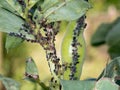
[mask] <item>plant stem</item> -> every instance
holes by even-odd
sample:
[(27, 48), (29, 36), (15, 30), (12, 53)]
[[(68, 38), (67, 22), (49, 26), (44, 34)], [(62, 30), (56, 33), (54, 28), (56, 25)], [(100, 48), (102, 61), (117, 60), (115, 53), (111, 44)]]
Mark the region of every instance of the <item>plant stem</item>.
[(57, 57), (56, 53), (55, 42), (55, 37), (57, 34), (56, 28), (54, 28), (54, 23), (45, 23), (45, 20), (41, 21), (40, 25), (42, 26), (43, 24), (44, 28), (45, 36), (42, 35), (40, 30), (38, 33), (39, 36), (36, 38), (40, 39), (38, 40), (40, 44), (44, 49), (46, 52), (46, 56), (48, 63), (52, 76), (50, 84), (50, 90), (60, 90), (58, 89), (60, 85), (59, 80), (59, 79), (61, 76), (61, 66), (59, 62), (61, 60)]
[(44, 84), (43, 82), (39, 82), (38, 84), (44, 89), (42, 90), (49, 90), (49, 87)]

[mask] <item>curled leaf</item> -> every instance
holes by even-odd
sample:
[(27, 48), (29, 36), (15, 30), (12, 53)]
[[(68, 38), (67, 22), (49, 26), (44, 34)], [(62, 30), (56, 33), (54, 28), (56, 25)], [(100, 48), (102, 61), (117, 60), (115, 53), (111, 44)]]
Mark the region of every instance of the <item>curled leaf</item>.
[(33, 59), (31, 57), (27, 59), (26, 64), (25, 76), (26, 78), (27, 79), (31, 81), (39, 81), (39, 76), (37, 67)]

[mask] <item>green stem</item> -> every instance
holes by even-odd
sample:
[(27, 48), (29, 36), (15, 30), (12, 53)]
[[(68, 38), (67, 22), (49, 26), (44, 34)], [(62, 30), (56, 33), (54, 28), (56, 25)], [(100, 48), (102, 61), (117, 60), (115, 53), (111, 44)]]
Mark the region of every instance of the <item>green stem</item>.
[(38, 82), (38, 83), (43, 89), (44, 90), (49, 90), (49, 87), (47, 86), (42, 82)]
[(28, 0), (25, 0), (25, 2), (26, 6), (24, 14), (26, 22), (29, 22), (28, 14), (29, 12), (28, 13), (29, 9), (28, 4)]

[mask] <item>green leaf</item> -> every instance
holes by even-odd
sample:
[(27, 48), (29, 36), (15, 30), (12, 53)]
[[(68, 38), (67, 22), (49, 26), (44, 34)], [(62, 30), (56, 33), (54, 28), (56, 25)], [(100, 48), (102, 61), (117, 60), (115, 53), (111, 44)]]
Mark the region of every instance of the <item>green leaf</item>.
[(118, 43), (109, 47), (108, 52), (109, 54), (112, 59), (120, 56), (120, 42), (118, 42)]
[(0, 0), (0, 4), (2, 8), (6, 9), (11, 12), (15, 14), (19, 15), (23, 17), (22, 7), (21, 6), (18, 2), (17, 0)]
[(112, 29), (109, 33), (106, 38), (106, 43), (110, 46), (117, 44), (119, 44), (120, 40), (120, 20)]
[(93, 35), (91, 39), (91, 45), (94, 46), (98, 46), (102, 44), (105, 44), (105, 39), (107, 35), (111, 30), (111, 26), (112, 28), (111, 24), (104, 23), (102, 24), (98, 27), (96, 31)]
[(110, 6), (110, 5), (114, 5), (119, 11), (120, 7), (120, 4), (119, 6), (120, 1), (118, 0), (106, 0), (102, 3), (104, 3), (104, 5), (106, 8)]
[(47, 9), (48, 9), (55, 5), (60, 1), (58, 0), (45, 0), (43, 4), (42, 3), (41, 7), (44, 13)]
[(59, 21), (64, 20), (68, 21), (75, 20), (79, 18), (85, 14), (90, 7), (91, 9), (91, 5), (87, 2), (84, 0), (67, 0), (63, 2), (58, 3), (60, 4), (55, 5), (50, 8), (44, 13), (44, 17), (48, 19), (50, 22), (55, 21)]
[(11, 13), (1, 8), (0, 9), (0, 31), (8, 33), (12, 32), (17, 33), (18, 33), (19, 30), (21, 26), (24, 22), (22, 19)]
[(33, 59), (31, 57), (27, 59), (26, 64), (25, 73), (26, 79), (31, 81), (34, 82), (38, 82), (39, 80), (39, 76), (37, 67)]
[(34, 40), (35, 38), (33, 35), (29, 34), (26, 32), (22, 30), (21, 32), (20, 30), (20, 28), (23, 26), (21, 25), (25, 23), (21, 18), (10, 12), (4, 9), (0, 8), (0, 30), (1, 32), (10, 33), (14, 33), (19, 35), (21, 33), (21, 34), (26, 36), (27, 39), (31, 39)]
[(97, 82), (95, 86), (95, 90), (119, 90), (119, 86), (115, 84), (112, 80), (107, 78), (102, 78), (104, 79), (101, 79)]
[(106, 67), (104, 71), (104, 73), (103, 77), (114, 78), (115, 78), (115, 77), (120, 75), (120, 57), (118, 57), (111, 60), (111, 61)]
[[(111, 33), (112, 32), (112, 35), (113, 33), (112, 31), (113, 31), (114, 26), (115, 28), (116, 26), (120, 21), (120, 17), (118, 17), (114, 22), (110, 23), (104, 23), (99, 26), (96, 31), (93, 35), (91, 39), (91, 45), (95, 46), (99, 46), (99, 45), (107, 43), (106, 42), (106, 38), (108, 38), (110, 32)], [(114, 35), (115, 35), (116, 34), (114, 34)]]
[(6, 89), (7, 90), (20, 90), (20, 84), (16, 81), (10, 78), (5, 77), (1, 75), (0, 74), (0, 79), (5, 87)]
[(113, 58), (120, 56), (120, 50), (119, 52), (120, 46), (120, 29), (119, 31), (120, 25), (120, 16), (119, 19), (118, 17), (114, 23), (114, 26), (110, 32), (108, 34), (106, 38), (106, 43), (107, 43), (109, 47), (108, 51), (112, 59)]
[(5, 49), (6, 47), (7, 52), (12, 49), (15, 48), (20, 45), (23, 41), (21, 38), (16, 37), (8, 35), (6, 37)]
[(61, 84), (63, 89), (61, 90), (93, 90), (95, 83), (94, 81), (84, 81), (70, 80), (61, 80)]

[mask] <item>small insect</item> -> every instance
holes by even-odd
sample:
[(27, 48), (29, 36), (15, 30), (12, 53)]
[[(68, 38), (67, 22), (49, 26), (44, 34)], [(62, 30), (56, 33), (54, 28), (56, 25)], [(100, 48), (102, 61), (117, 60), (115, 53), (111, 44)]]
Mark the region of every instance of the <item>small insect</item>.
[(52, 77), (51, 80), (52, 83), (54, 81), (54, 77)]
[(24, 0), (16, 0), (20, 3), (18, 4), (24, 5), (25, 4)]
[(17, 0), (17, 1), (22, 7), (22, 11), (25, 12), (26, 5), (24, 0)]
[(38, 17), (38, 15), (35, 15), (34, 17), (35, 21)]
[(39, 5), (38, 9), (40, 12), (42, 10), (40, 6)]

